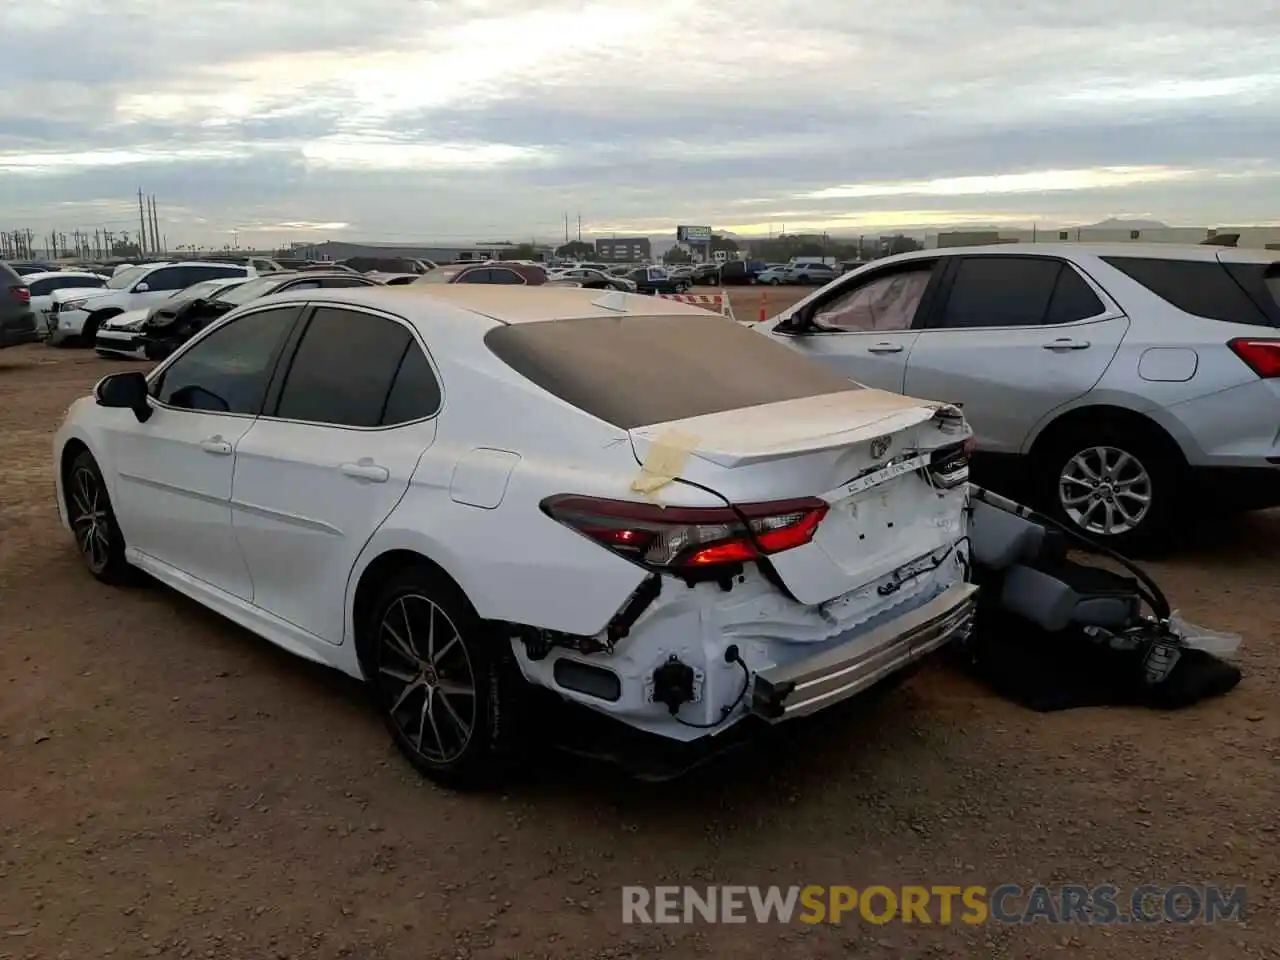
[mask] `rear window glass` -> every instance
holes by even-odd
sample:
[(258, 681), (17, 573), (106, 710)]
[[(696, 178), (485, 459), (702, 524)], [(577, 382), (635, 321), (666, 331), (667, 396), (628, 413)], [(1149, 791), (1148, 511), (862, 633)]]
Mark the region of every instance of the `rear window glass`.
[(1227, 267), (1216, 261), (1194, 261), (1154, 258), (1103, 257), (1104, 262), (1121, 271), (1159, 297), (1180, 310), (1203, 318), (1241, 324), (1269, 325), (1273, 322), (1268, 315), (1276, 305), (1263, 302), (1267, 292), (1263, 277), (1268, 268), (1265, 264), (1232, 264)]
[(492, 329), (484, 338), (488, 348), (499, 358), (532, 383), (590, 415), (624, 429), (861, 388), (830, 369), (761, 334), (710, 313), (706, 318), (686, 315), (647, 317), (610, 317), (513, 324)]

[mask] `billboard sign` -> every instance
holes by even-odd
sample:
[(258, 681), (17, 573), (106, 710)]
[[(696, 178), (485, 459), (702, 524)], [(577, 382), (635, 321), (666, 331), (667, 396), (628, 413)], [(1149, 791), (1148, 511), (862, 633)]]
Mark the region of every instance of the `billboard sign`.
[(677, 241), (683, 243), (694, 243), (703, 244), (710, 243), (712, 232), (710, 226), (679, 225), (677, 229)]

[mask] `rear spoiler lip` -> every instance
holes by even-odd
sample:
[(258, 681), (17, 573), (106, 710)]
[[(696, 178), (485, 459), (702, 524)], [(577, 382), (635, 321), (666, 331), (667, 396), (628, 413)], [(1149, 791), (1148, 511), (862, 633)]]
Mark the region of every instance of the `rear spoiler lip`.
[[(842, 447), (868, 442), (880, 436), (891, 435), (937, 418), (940, 411), (938, 405), (923, 403), (857, 426), (823, 434), (804, 434), (779, 443), (761, 445), (757, 447), (732, 449), (726, 444), (718, 450), (714, 440), (701, 442), (688, 451), (690, 456), (729, 469), (790, 457), (822, 452)], [(632, 439), (639, 460), (645, 459), (639, 445), (653, 443), (655, 438), (636, 435), (633, 430)]]

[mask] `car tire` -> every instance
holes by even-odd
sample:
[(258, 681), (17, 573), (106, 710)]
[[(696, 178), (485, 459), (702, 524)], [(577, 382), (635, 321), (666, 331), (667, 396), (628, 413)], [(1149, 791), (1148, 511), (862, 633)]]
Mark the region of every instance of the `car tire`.
[(112, 317), (119, 315), (119, 309), (90, 314), (86, 319), (78, 339), (80, 345), (91, 346), (95, 342), (97, 330), (101, 324)]
[(134, 580), (134, 571), (125, 558), (126, 543), (115, 517), (106, 484), (96, 460), (88, 450), (82, 450), (73, 460), (65, 475), (63, 490), (68, 517), (82, 561), (91, 574), (101, 582), (112, 585), (124, 585)]
[[(1051, 439), (1037, 455), (1034, 468), (1035, 498), (1042, 509), (1069, 529), (1122, 554), (1138, 554), (1164, 546), (1168, 542), (1185, 489), (1186, 463), (1171, 442), (1140, 426), (1092, 424), (1073, 428)], [(1104, 518), (1109, 506), (1113, 518), (1121, 519), (1123, 528), (1110, 534), (1093, 525)], [(1069, 500), (1073, 493), (1093, 498), (1073, 505)]]
[(498, 635), (481, 619), (461, 590), (443, 575), (425, 566), (407, 568), (391, 576), (381, 587), (360, 630), (363, 658), (379, 710), (396, 746), (419, 772), (442, 785), (457, 788), (484, 786), (504, 779), (517, 771), (527, 730), (521, 714), (529, 690), (516, 664), (509, 639)]

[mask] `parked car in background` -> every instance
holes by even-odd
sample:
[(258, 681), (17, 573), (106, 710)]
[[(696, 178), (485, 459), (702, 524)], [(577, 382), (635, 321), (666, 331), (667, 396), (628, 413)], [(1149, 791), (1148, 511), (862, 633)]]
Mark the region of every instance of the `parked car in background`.
[(791, 264), (787, 269), (787, 278), (785, 282), (802, 285), (825, 285), (842, 274), (838, 267), (828, 264), (811, 261)]
[(414, 273), (384, 273), (376, 271), (371, 271), (363, 276), (378, 283), (386, 285), (402, 285), (415, 282), (421, 275)]
[(248, 282), (248, 277), (207, 280), (173, 293), (167, 298), (151, 306), (119, 314), (108, 319), (98, 327), (94, 343), (95, 350), (103, 357), (146, 359), (141, 331), (146, 320), (156, 312), (163, 310), (173, 313), (194, 302), (211, 301), (235, 288)]
[(755, 279), (757, 283), (776, 286), (791, 282), (791, 272), (788, 266), (770, 266), (758, 272)]
[(838, 279), (756, 329), (860, 382), (887, 390), (961, 404), (976, 435), (975, 475), (992, 486), (1004, 486), (1080, 531), (1124, 552), (1168, 538), (1181, 515), (1280, 505), (1280, 253), (1201, 245), (1079, 244), (1017, 244), (922, 251), (883, 258)]
[(687, 292), (692, 287), (692, 281), (686, 277), (675, 277), (663, 267), (650, 266), (634, 269), (626, 277), (636, 284), (636, 292), (643, 294), (675, 294)]
[(19, 276), (26, 276), (39, 273), (52, 272), (59, 270), (58, 265), (40, 261), (8, 261), (7, 264), (10, 269)]
[(98, 274), (86, 272), (56, 271), (29, 274), (22, 277), (30, 292), (30, 305), (42, 330), (47, 328), (47, 318), (52, 306), (54, 292), (61, 290), (86, 289), (99, 289), (104, 288), (109, 278)]
[(718, 285), (720, 281), (720, 272), (723, 264), (717, 262), (707, 262), (694, 267), (691, 278), (695, 285)]
[(185, 300), (172, 305), (162, 304), (153, 309), (138, 330), (142, 350), (147, 359), (163, 359), (210, 324), (232, 310), (258, 299), (280, 293), (310, 290), (332, 290), (359, 287), (381, 286), (367, 277), (342, 271), (333, 271), (326, 274), (313, 271), (279, 272), (251, 279), (231, 289), (222, 291), (207, 299)]
[[(206, 329), (154, 370), (113, 373), (70, 407), (53, 443), (57, 509), (91, 576), (114, 585), (138, 569), (284, 649), (366, 681), (395, 744), (419, 771), (450, 784), (490, 780), (528, 748), (558, 734), (541, 702), (573, 704), (600, 732), (621, 727), (669, 750), (715, 748), (719, 734), (749, 719), (761, 727), (809, 714), (868, 689), (968, 630), (976, 594), (968, 572), (964, 417), (954, 408), (865, 389), (738, 325), (688, 304), (634, 297), (606, 309), (596, 291), (557, 289), (514, 291), (441, 284), (414, 297), (382, 287), (296, 292), (249, 304)], [(691, 437), (677, 479), (641, 468), (676, 433)]]
[(574, 281), (583, 288), (592, 289), (607, 289), (625, 292), (637, 292), (637, 286), (635, 282), (625, 277), (611, 275), (592, 268), (572, 268), (555, 272), (553, 279)]
[(94, 344), (99, 325), (113, 316), (157, 303), (176, 292), (208, 279), (254, 276), (252, 267), (206, 261), (185, 262), (144, 264), (116, 272), (101, 290), (55, 290), (46, 318), (47, 342), (55, 347), (70, 343)]
[(39, 337), (35, 315), (30, 306), (30, 291), (19, 274), (5, 263), (0, 261), (0, 349), (37, 341)]
[(750, 285), (758, 282), (758, 275), (767, 268), (767, 264), (763, 261), (755, 259), (730, 260), (721, 265), (719, 272), (719, 281), (722, 286), (743, 285)]
[(360, 273), (376, 272), (387, 273), (412, 273), (421, 275), (434, 268), (435, 264), (417, 258), (357, 256), (338, 261), (339, 265), (348, 267)]
[(452, 264), (438, 267), (422, 275), (416, 282), (431, 284), (454, 284), (545, 285), (548, 281), (548, 274), (543, 266), (511, 262), (494, 261), (489, 262)]

